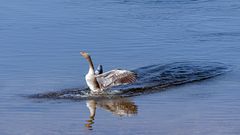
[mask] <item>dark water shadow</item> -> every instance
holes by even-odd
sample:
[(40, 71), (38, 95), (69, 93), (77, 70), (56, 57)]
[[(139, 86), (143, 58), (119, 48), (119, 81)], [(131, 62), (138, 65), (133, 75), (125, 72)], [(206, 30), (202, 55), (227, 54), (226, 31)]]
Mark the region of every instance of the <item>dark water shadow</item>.
[(164, 65), (158, 64), (143, 67), (133, 70), (133, 72), (137, 73), (138, 78), (136, 82), (132, 84), (122, 86), (114, 87), (101, 94), (91, 94), (89, 88), (76, 88), (66, 89), (58, 91), (44, 93), (40, 93), (28, 96), (29, 98), (42, 99), (69, 99), (74, 100), (107, 99), (112, 99), (122, 97), (129, 97), (147, 94), (158, 92), (166, 89), (166, 88), (185, 84), (195, 82), (197, 82), (215, 77), (223, 74), (230, 70), (230, 68), (224, 64), (215, 62), (196, 62), (190, 61), (192, 62), (177, 62)]

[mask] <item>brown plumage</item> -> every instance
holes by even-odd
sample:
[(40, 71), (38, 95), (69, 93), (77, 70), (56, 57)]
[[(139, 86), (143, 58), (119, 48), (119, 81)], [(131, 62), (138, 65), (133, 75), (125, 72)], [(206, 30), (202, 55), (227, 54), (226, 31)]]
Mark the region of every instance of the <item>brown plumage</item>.
[(100, 88), (103, 89), (107, 89), (111, 87), (121, 85), (128, 84), (132, 83), (136, 81), (136, 74), (133, 72), (125, 70), (115, 69), (117, 70), (112, 70), (105, 73), (99, 75), (95, 75), (96, 78), (98, 83), (99, 83)]
[(88, 86), (91, 90), (93, 92), (98, 92), (103, 91), (114, 86), (123, 85), (132, 83), (136, 81), (137, 76), (134, 72), (126, 70), (117, 69), (113, 70), (97, 75), (94, 72), (94, 66), (91, 58), (89, 54), (85, 52), (80, 52), (80, 53), (89, 63), (89, 71), (85, 78)]

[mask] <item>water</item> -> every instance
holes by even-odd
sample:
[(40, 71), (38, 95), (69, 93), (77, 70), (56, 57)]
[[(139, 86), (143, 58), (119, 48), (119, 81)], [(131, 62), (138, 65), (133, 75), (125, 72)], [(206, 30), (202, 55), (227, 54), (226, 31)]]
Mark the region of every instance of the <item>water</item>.
[[(235, 135), (239, 134), (240, 118), (240, 107), (239, 89), (240, 69), (239, 64), (240, 48), (239, 44), (240, 40), (240, 2), (233, 0), (226, 1), (220, 0), (164, 0), (160, 1), (148, 0), (129, 0), (125, 1), (117, 0), (90, 1), (84, 0), (64, 0), (60, 1), (54, 0), (49, 1), (45, 0), (37, 1), (24, 0), (20, 1), (14, 0), (8, 1), (0, 0), (0, 96), (0, 134), (6, 135), (33, 134), (39, 135), (46, 134), (68, 134), (72, 135), (79, 134), (172, 134), (184, 134)], [(196, 61), (219, 62), (232, 66), (232, 71), (212, 79), (170, 88), (161, 92), (118, 100), (96, 101), (44, 100), (27, 99), (25, 95), (55, 91), (71, 88), (85, 87), (84, 76), (87, 71), (87, 63), (79, 54), (80, 49), (90, 52), (95, 63), (104, 65), (104, 71), (116, 68), (133, 69), (154, 64), (167, 64), (182, 61)], [(128, 113), (115, 113), (118, 106), (133, 109)], [(86, 105), (94, 107), (96, 103), (96, 112), (94, 120), (91, 119), (89, 109)], [(120, 107), (120, 112), (125, 112)]]
[(211, 62), (203, 62), (197, 61), (199, 62), (188, 61), (190, 62), (179, 62), (163, 65), (156, 64), (139, 68), (131, 71), (137, 76), (135, 81), (131, 83), (123, 85), (118, 85), (108, 88), (103, 91), (97, 93), (93, 93), (88, 87), (84, 88), (75, 88), (65, 89), (57, 91), (43, 93), (39, 93), (31, 95), (25, 96), (29, 98), (44, 99), (61, 99), (82, 100), (91, 99), (95, 100), (100, 99), (113, 99), (123, 97), (129, 97), (153, 93), (165, 90), (167, 88), (185, 84), (190, 83), (197, 82), (212, 78), (226, 73), (231, 70), (231, 67), (221, 63)]

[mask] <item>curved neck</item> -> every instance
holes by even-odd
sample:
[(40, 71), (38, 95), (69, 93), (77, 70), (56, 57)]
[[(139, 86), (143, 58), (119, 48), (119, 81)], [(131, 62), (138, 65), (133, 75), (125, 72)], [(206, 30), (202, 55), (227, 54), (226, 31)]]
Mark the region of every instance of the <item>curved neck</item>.
[(89, 73), (95, 74), (94, 73), (94, 67), (91, 57), (89, 56), (90, 57), (86, 58), (89, 63)]

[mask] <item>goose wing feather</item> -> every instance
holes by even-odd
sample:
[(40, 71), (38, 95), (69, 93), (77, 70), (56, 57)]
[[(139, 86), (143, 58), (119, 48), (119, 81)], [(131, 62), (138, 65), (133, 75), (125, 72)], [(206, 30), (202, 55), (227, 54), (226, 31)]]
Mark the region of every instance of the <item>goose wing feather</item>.
[(95, 76), (98, 82), (101, 89), (103, 90), (107, 89), (111, 87), (120, 85), (129, 84), (135, 82), (137, 77), (136, 73), (130, 71), (124, 70), (117, 69), (113, 70), (106, 72), (102, 74), (96, 75)]

